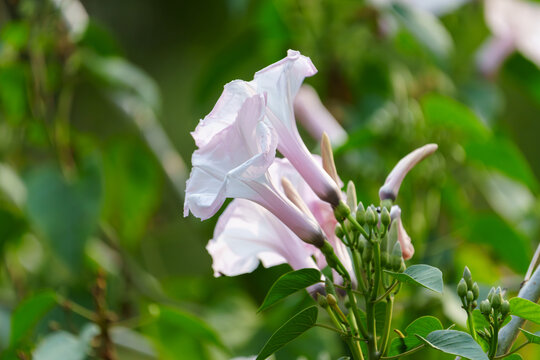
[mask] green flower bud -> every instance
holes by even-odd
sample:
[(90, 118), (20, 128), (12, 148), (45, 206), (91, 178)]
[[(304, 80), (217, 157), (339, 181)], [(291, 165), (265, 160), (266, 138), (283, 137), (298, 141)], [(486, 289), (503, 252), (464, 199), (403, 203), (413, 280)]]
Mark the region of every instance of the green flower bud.
[(335, 234), (338, 238), (342, 239), (343, 238), (345, 234), (343, 229), (341, 225), (340, 224), (336, 224), (335, 230)]
[(389, 211), (385, 208), (383, 208), (381, 212), (381, 221), (382, 225), (386, 228), (390, 225), (391, 219)]
[(472, 308), (475, 309), (478, 305), (477, 300), (474, 300), (472, 303)]
[(390, 266), (390, 258), (389, 253), (385, 251), (381, 253), (381, 266), (384, 268), (388, 267), (389, 264)]
[(475, 300), (478, 299), (479, 295), (479, 292), (480, 290), (478, 285), (475, 281), (473, 284), (472, 290), (474, 297)]
[(487, 298), (491, 303), (493, 296), (495, 292), (495, 289), (492, 287), (489, 292)]
[(509, 301), (505, 300), (504, 299), (501, 305), (501, 313), (503, 317), (503, 318), (507, 316), (509, 314), (510, 310), (510, 306)]
[(497, 290), (492, 297), (491, 303), (493, 308), (496, 309), (497, 309), (501, 306), (503, 299), (501, 294), (499, 290)]
[(368, 245), (368, 243), (366, 239), (361, 235), (358, 242), (358, 248), (361, 253), (363, 253), (363, 252)]
[(366, 221), (368, 225), (373, 226), (377, 225), (377, 217), (375, 213), (371, 207), (367, 207), (369, 208), (366, 211)]
[(467, 295), (467, 287), (466, 283), (464, 279), (461, 279), (459, 283), (458, 282), (457, 290), (458, 296), (461, 298), (465, 298)]
[(355, 186), (353, 182), (349, 181), (347, 185), (347, 204), (351, 210), (353, 216), (356, 211), (357, 202), (357, 198)]
[(490, 313), (491, 311), (491, 305), (490, 301), (486, 299), (487, 300), (483, 300), (480, 304), (480, 310), (482, 314), (486, 314), (486, 315)]
[(470, 271), (468, 267), (466, 266), (465, 266), (463, 274), (463, 278), (465, 281), (467, 285), (468, 289), (472, 289), (473, 284), (472, 280), (472, 276)]
[(400, 268), (399, 268), (398, 272), (402, 273), (403, 272), (406, 270), (406, 266), (405, 262), (403, 258), (401, 258)]
[(389, 211), (390, 211), (393, 204), (393, 201), (390, 199), (386, 199), (381, 202), (381, 208), (385, 208)]
[(393, 270), (394, 271), (398, 272), (401, 266), (401, 256), (393, 255), (390, 258), (390, 263)]
[(470, 289), (468, 292), (467, 290), (466, 298), (468, 303), (472, 303), (470, 302), (474, 301), (474, 295), (472, 291)]
[(364, 206), (362, 202), (359, 202), (356, 212), (356, 218), (357, 222), (361, 225), (364, 225), (366, 222), (366, 212)]
[(342, 221), (346, 219), (350, 214), (350, 210), (348, 206), (345, 202), (341, 201), (340, 202), (334, 209), (334, 214), (336, 218), (338, 221)]
[(334, 285), (332, 281), (327, 277), (326, 276), (325, 282), (325, 286), (326, 292), (329, 294), (333, 294), (335, 297), (336, 295), (336, 293)]
[(334, 295), (330, 294), (329, 293), (326, 297), (326, 298), (328, 305), (332, 306), (336, 306), (337, 305), (337, 301)]
[(319, 292), (317, 295), (317, 301), (320, 307), (321, 306), (323, 308), (327, 308), (329, 305), (327, 300), (325, 296), (322, 296)]

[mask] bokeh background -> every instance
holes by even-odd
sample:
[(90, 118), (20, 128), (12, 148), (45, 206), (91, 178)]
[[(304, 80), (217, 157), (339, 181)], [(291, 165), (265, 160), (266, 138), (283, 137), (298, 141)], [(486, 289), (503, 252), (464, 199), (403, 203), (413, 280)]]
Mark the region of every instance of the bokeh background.
[[(378, 203), (377, 190), (396, 161), (414, 148), (433, 141), (439, 144), (439, 152), (418, 166), (405, 180), (398, 201), (417, 252), (411, 263), (426, 263), (442, 269), (446, 286), (444, 299), (416, 288), (403, 289), (398, 298), (394, 327), (403, 330), (415, 317), (429, 314), (439, 317), (444, 325), (466, 325), (454, 289), (466, 264), (485, 295), (491, 286), (502, 286), (515, 295), (538, 243), (540, 227), (539, 181), (540, 83), (539, 56), (521, 43), (540, 39), (540, 2), (508, 0), (531, 7), (527, 17), (507, 11), (501, 16), (513, 24), (512, 16), (531, 22), (512, 32), (513, 44), (486, 54), (487, 42), (500, 35), (486, 20), (487, 5), (481, 1), (417, 2), (413, 1), (305, 0), (125, 1), (1, 0), (0, 5), (0, 322), (1, 359), (220, 359), (257, 354), (273, 331), (311, 300), (307, 294), (298, 294), (262, 314), (255, 313), (271, 283), (290, 268), (284, 265), (231, 278), (214, 278), (205, 245), (212, 235), (217, 216), (205, 222), (182, 215), (184, 184), (195, 145), (189, 134), (214, 105), (225, 83), (235, 79), (251, 79), (257, 70), (284, 57), (290, 47), (310, 57), (320, 73), (307, 80), (349, 134), (348, 140), (335, 149), (340, 178), (354, 181), (363, 204)], [(277, 359), (336, 359), (348, 352), (336, 334), (314, 328), (276, 354)], [(451, 359), (432, 350), (413, 355), (423, 359)], [(531, 345), (520, 352), (525, 359), (536, 359), (540, 352)], [(317, 153), (317, 141), (301, 130), (307, 145)], [(482, 54), (496, 64), (492, 67), (480, 60)]]

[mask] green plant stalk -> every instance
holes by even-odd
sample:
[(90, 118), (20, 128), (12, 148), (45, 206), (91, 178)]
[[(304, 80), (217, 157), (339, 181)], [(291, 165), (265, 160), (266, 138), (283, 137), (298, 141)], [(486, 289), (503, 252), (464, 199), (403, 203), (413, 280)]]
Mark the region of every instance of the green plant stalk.
[(497, 351), (498, 340), (499, 324), (498, 325), (496, 318), (497, 318), (497, 314), (495, 311), (494, 316), (495, 320), (493, 325), (493, 329), (490, 347), (490, 350), (488, 356), (490, 359), (494, 359), (495, 356)]
[(351, 254), (352, 252), (352, 257), (355, 274), (357, 280), (358, 286), (359, 286), (362, 293), (367, 293), (367, 289), (362, 272), (362, 268), (360, 254), (358, 250), (356, 249), (352, 249)]
[(394, 296), (390, 294), (386, 299), (385, 325), (384, 326), (382, 338), (380, 347), (382, 356), (385, 355), (388, 344), (390, 333), (392, 318), (393, 314)]
[(347, 217), (347, 220), (355, 227), (367, 240), (369, 236), (365, 229), (360, 225), (352, 215), (350, 212)]
[(349, 286), (347, 289), (347, 293), (351, 304), (351, 308), (356, 321), (357, 326), (360, 332), (364, 338), (369, 338), (369, 335), (361, 321), (361, 318), (358, 306), (355, 295), (354, 294)]
[(366, 307), (367, 329), (368, 334), (367, 338), (368, 340), (367, 347), (368, 345), (369, 360), (375, 360), (378, 358), (377, 347), (377, 339), (375, 322), (374, 309), (374, 304), (371, 300), (369, 296), (366, 296)]
[(471, 311), (467, 310), (467, 324), (471, 335), (476, 342), (478, 342), (477, 335), (475, 328), (473, 317)]
[(350, 339), (346, 339), (346, 342), (350, 350), (354, 360), (364, 360), (364, 359), (358, 340), (354, 340), (349, 338)]

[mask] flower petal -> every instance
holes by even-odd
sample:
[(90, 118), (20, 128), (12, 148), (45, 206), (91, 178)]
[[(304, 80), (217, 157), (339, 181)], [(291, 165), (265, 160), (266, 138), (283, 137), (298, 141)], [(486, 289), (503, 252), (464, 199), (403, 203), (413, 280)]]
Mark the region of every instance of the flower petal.
[(294, 233), (266, 209), (250, 201), (242, 199), (235, 199), (229, 205), (219, 219), (214, 233), (214, 237), (206, 247), (213, 259), (214, 276), (222, 275), (233, 276), (253, 271), (258, 266), (259, 260), (265, 267), (269, 267), (288, 262), (294, 269), (307, 268), (318, 268), (311, 257), (318, 249), (301, 241)]

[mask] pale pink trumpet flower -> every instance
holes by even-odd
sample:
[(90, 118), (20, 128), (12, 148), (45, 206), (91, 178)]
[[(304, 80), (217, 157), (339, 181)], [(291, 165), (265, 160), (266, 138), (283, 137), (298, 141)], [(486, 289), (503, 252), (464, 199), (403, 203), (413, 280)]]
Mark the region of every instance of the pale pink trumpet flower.
[(484, 3), (484, 12), (486, 22), (492, 33), (492, 37), (486, 41), (477, 54), (477, 63), (480, 70), (483, 74), (490, 76), (495, 74), (501, 65), (512, 52), (518, 51), (528, 58), (538, 66), (540, 66), (540, 4), (531, 1), (515, 0), (486, 0)]
[[(204, 138), (206, 133), (211, 133), (230, 124), (234, 119), (234, 113), (237, 112), (245, 99), (256, 94), (260, 94), (266, 97), (265, 117), (275, 130), (278, 138), (277, 150), (286, 157), (308, 183), (319, 197), (337, 207), (340, 201), (340, 191), (337, 185), (332, 179), (312, 157), (309, 151), (299, 135), (294, 115), (293, 106), (294, 99), (305, 77), (314, 75), (317, 71), (309, 58), (302, 55), (297, 51), (289, 50), (285, 58), (257, 72), (251, 82), (237, 80), (228, 84), (215, 109), (210, 115), (213, 120), (210, 124), (202, 125), (200, 131), (200, 138)], [(234, 92), (227, 90), (234, 87)]]
[(392, 222), (392, 226), (397, 226), (397, 239), (399, 242), (401, 247), (403, 259), (408, 261), (414, 254), (415, 250), (410, 237), (407, 233), (402, 223), (401, 216), (401, 210), (399, 206), (393, 205), (391, 209), (390, 214)]
[[(228, 85), (212, 112), (203, 120), (192, 134), (198, 147), (192, 157), (192, 170), (186, 186), (186, 195), (184, 207), (184, 216), (188, 215), (190, 211), (196, 216), (204, 220), (214, 215), (222, 205), (226, 198), (243, 198), (257, 203), (271, 212), (293, 231), (303, 241), (320, 246), (324, 243), (325, 238), (318, 224), (305, 216), (287, 199), (278, 193), (269, 177), (268, 169), (274, 160), (277, 144), (277, 135), (264, 116), (266, 104), (264, 95), (255, 95), (246, 99), (240, 104), (238, 93), (243, 91), (233, 83)], [(240, 109), (232, 109), (223, 105), (232, 101)], [(223, 119), (227, 119), (227, 123), (223, 124)]]
[(320, 142), (322, 135), (326, 132), (334, 146), (338, 146), (344, 143), (347, 139), (347, 134), (341, 125), (323, 104), (314, 88), (304, 83), (300, 88), (294, 101), (294, 112), (297, 118), (303, 126), (310, 134), (313, 138)]
[[(326, 265), (326, 259), (320, 250), (313, 246), (304, 242), (271, 213), (262, 207), (252, 202), (241, 199), (235, 199), (225, 210), (219, 219), (214, 232), (214, 236), (207, 245), (207, 249), (213, 260), (214, 276), (226, 275), (233, 276), (253, 271), (260, 262), (266, 267), (287, 263), (294, 269), (309, 268), (323, 269)], [(351, 275), (353, 274), (352, 264), (346, 248), (342, 242), (335, 236), (334, 231), (337, 221), (333, 215), (332, 207), (318, 198), (308, 185), (286, 159), (275, 159), (269, 170), (271, 181), (277, 184), (280, 179), (285, 178), (291, 182), (311, 213), (307, 217), (313, 216), (321, 226), (338, 257)]]
[(396, 198), (403, 180), (409, 171), (422, 160), (437, 150), (438, 145), (434, 144), (428, 144), (413, 151), (400, 160), (387, 177), (384, 184), (379, 191), (379, 196), (381, 200), (391, 199), (393, 202)]

